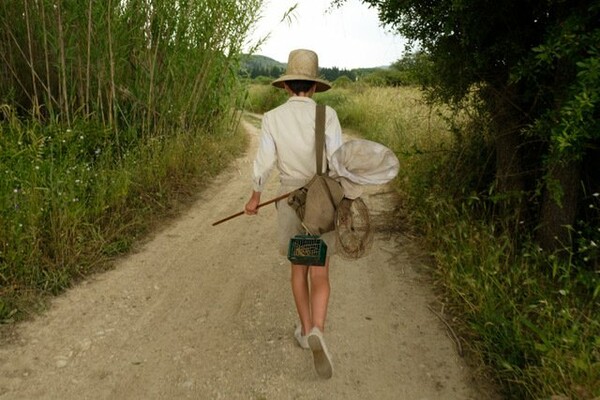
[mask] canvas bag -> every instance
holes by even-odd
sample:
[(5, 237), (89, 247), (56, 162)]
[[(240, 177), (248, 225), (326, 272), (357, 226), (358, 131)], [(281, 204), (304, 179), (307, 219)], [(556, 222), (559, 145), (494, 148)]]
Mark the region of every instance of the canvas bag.
[(315, 139), (317, 173), (305, 186), (292, 192), (288, 198), (288, 204), (293, 208), (309, 234), (319, 235), (335, 230), (335, 215), (337, 208), (344, 197), (344, 192), (340, 183), (326, 175), (323, 169), (323, 161), (325, 114), (325, 105), (317, 105), (316, 112), (315, 129), (316, 141)]

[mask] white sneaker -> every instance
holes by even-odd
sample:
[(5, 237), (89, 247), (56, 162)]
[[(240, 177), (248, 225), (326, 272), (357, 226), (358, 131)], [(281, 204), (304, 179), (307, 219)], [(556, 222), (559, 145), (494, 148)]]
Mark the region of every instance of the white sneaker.
[(312, 352), (315, 368), (317, 373), (321, 378), (328, 379), (332, 377), (333, 373), (333, 366), (330, 355), (328, 351), (321, 331), (315, 326), (308, 335), (308, 343)]
[(302, 335), (302, 326), (298, 325), (295, 330), (294, 335), (300, 347), (304, 349), (310, 349), (308, 342), (308, 338), (309, 337)]

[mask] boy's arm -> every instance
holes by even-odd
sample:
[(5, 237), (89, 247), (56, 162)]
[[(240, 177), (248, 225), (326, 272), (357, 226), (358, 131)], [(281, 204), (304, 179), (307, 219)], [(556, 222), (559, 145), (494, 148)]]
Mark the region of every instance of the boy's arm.
[(325, 144), (328, 164), (332, 163), (331, 162), (331, 157), (336, 150), (343, 144), (342, 130), (336, 111), (332, 108), (328, 106), (327, 112), (327, 116), (325, 134)]

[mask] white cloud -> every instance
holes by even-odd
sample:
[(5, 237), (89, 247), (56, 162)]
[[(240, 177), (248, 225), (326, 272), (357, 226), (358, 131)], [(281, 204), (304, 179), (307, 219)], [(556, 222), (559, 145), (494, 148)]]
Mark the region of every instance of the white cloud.
[[(375, 9), (371, 9), (359, 0), (349, 0), (340, 8), (330, 9), (331, 0), (265, 0), (262, 11), (262, 17), (257, 23), (252, 39), (255, 43), (260, 38), (271, 34), (256, 53), (266, 56), (285, 63), (291, 49), (302, 48), (312, 49), (318, 53), (320, 66), (325, 67), (353, 68), (389, 65), (402, 57), (406, 41), (402, 37), (389, 33), (387, 29), (381, 26)], [(281, 21), (285, 13), (296, 3), (299, 4), (287, 20)]]

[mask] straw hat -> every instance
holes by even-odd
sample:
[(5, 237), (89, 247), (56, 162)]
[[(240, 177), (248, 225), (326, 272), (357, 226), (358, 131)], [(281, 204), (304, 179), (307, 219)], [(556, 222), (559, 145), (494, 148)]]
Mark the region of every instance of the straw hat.
[(316, 82), (316, 92), (322, 92), (331, 88), (331, 84), (325, 80), (318, 78), (318, 56), (314, 51), (303, 49), (298, 49), (290, 52), (286, 69), (286, 73), (279, 78), (273, 81), (272, 85), (279, 88), (284, 88), (284, 82), (291, 80), (304, 80)]

